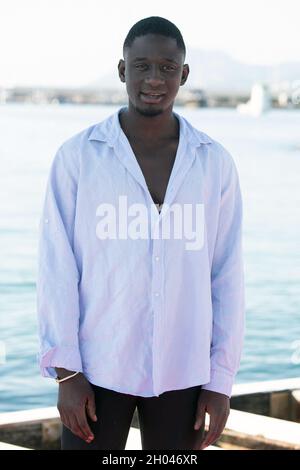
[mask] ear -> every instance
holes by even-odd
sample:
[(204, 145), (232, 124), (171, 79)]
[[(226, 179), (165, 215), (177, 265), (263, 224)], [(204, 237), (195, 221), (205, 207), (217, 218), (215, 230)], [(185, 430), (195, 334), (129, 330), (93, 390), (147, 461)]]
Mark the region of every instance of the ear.
[(183, 67), (182, 75), (181, 80), (180, 86), (184, 85), (187, 80), (189, 73), (189, 66), (188, 64), (184, 64)]
[(121, 82), (125, 83), (125, 61), (122, 59), (120, 59), (118, 65), (118, 69), (119, 77), (121, 81)]

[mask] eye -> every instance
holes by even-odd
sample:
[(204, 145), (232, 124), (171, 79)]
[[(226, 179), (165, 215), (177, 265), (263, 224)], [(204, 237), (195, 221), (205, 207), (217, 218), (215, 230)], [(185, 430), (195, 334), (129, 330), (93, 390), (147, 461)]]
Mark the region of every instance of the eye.
[(176, 69), (177, 68), (171, 65), (164, 65), (163, 68), (167, 69), (169, 71), (175, 71)]
[(145, 67), (148, 65), (144, 64), (140, 63), (142, 64), (136, 64), (135, 67), (140, 69)]

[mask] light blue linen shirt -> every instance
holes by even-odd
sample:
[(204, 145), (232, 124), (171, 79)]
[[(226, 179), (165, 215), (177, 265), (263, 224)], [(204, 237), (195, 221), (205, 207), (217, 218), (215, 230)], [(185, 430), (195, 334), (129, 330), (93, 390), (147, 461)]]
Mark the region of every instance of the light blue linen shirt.
[[(91, 383), (116, 391), (145, 397), (158, 396), (166, 391), (182, 389), (202, 384), (202, 388), (231, 396), (234, 379), (239, 367), (244, 337), (244, 274), (242, 248), (242, 200), (238, 174), (233, 158), (222, 145), (194, 127), (188, 120), (173, 111), (180, 124), (179, 143), (162, 210), (157, 211), (141, 169), (119, 121), (120, 109), (104, 120), (75, 135), (62, 144), (54, 157), (49, 174), (39, 226), (37, 305), (40, 345), (38, 363), (43, 377), (56, 377), (54, 366), (82, 372)], [(197, 229), (201, 242), (198, 248), (187, 249), (187, 237), (131, 237), (100, 238), (100, 217), (106, 204), (112, 206), (124, 216), (125, 206), (119, 209), (120, 197), (126, 197), (127, 207), (143, 206), (150, 217), (149, 230), (160, 230), (165, 218), (170, 217), (172, 205), (203, 208), (202, 226)], [(118, 221), (118, 227), (124, 228), (124, 221)]]

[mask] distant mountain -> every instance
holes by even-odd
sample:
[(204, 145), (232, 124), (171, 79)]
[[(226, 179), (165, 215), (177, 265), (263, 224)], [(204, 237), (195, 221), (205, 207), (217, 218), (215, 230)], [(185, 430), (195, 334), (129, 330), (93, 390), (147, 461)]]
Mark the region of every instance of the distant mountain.
[[(187, 89), (192, 88), (201, 88), (208, 92), (212, 92), (232, 94), (241, 93), (249, 93), (254, 82), (259, 81), (272, 85), (287, 81), (300, 80), (300, 62), (288, 62), (270, 66), (258, 65), (252, 65), (239, 62), (226, 53), (216, 50), (205, 50), (189, 47), (187, 51), (186, 63), (190, 65), (190, 73), (187, 81), (184, 87)], [(117, 66), (117, 61), (115, 69), (109, 71), (99, 78), (85, 87), (92, 89), (112, 89), (125, 90), (125, 84), (119, 81)]]

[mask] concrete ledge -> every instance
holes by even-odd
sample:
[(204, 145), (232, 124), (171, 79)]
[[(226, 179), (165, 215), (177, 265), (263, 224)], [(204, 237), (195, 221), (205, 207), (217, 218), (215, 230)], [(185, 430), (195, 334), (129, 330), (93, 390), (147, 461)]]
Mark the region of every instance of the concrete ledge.
[(26, 448), (18, 446), (17, 446), (10, 444), (2, 442), (0, 442), (0, 451), (5, 450), (33, 450), (31, 449)]
[(59, 441), (61, 430), (61, 423), (59, 417), (59, 413), (56, 407), (47, 407), (21, 411), (4, 413), (0, 414), (0, 441), (32, 449), (56, 449)]
[(284, 379), (264, 381), (246, 383), (236, 384), (233, 385), (232, 393), (232, 397), (251, 394), (268, 392), (269, 393), (280, 391), (289, 391), (300, 389), (300, 378), (291, 378), (289, 379)]
[[(61, 426), (59, 413), (56, 407), (47, 407), (21, 411), (4, 413), (0, 414), (0, 440), (5, 441), (1, 443), (0, 450), (9, 449), (21, 450), (40, 449), (57, 449), (59, 445)], [(138, 428), (131, 426), (126, 445), (125, 450), (142, 450), (140, 431)], [(204, 450), (223, 450), (215, 446), (210, 446)], [(13, 442), (29, 446), (23, 447), (12, 444)]]
[(300, 379), (295, 378), (291, 379), (285, 379), (273, 381), (258, 382), (247, 384), (239, 384), (234, 386), (231, 401), (231, 409), (234, 409), (247, 412), (299, 423), (300, 421)]
[[(125, 450), (142, 450), (141, 440), (140, 431), (139, 429), (131, 427), (129, 433), (126, 445)], [(215, 446), (210, 446), (205, 449), (206, 450), (224, 450), (220, 448)]]
[(300, 450), (300, 428), (299, 423), (292, 422), (283, 420), (236, 410), (232, 409), (225, 428), (221, 441), (234, 442), (238, 445), (246, 445), (253, 449), (285, 449)]
[[(226, 448), (253, 449), (287, 449), (300, 450), (300, 428), (299, 423), (254, 413), (239, 410), (232, 407), (224, 432), (217, 443), (221, 447), (212, 446), (205, 450), (220, 450), (220, 447)], [(58, 449), (61, 427), (59, 413), (56, 407), (48, 407), (0, 414), (0, 440), (4, 446), (8, 444), (30, 449)], [(253, 408), (268, 406), (274, 409), (283, 416), (285, 405), (280, 403), (282, 394), (289, 393), (296, 413), (298, 412), (300, 379), (289, 379), (287, 380), (261, 382), (250, 384), (241, 384), (234, 387), (233, 398), (239, 399), (245, 397), (246, 401), (251, 403)], [(140, 431), (137, 427), (131, 426), (126, 447), (130, 450), (141, 449)], [(210, 422), (207, 414), (206, 419), (206, 426)]]
[(34, 422), (36, 421), (52, 419), (59, 419), (59, 413), (57, 407), (48, 407), (44, 408), (38, 408), (32, 409), (13, 412), (0, 413), (0, 427), (6, 425), (13, 424)]

